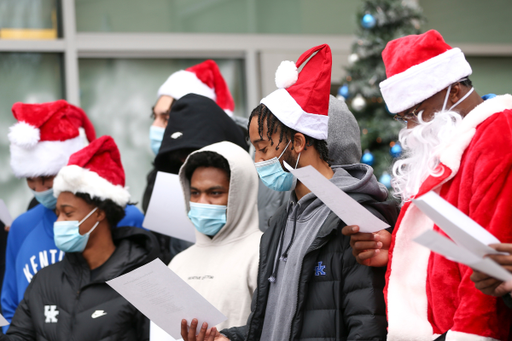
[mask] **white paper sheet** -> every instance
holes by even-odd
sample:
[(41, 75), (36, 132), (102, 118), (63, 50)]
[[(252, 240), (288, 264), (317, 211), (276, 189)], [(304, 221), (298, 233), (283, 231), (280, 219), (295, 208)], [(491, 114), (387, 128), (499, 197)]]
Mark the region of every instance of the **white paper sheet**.
[(487, 245), (500, 242), (498, 239), (462, 212), (439, 196), (436, 192), (430, 191), (412, 202), (435, 223), (457, 244), (469, 250), (478, 256), (483, 257), (487, 254), (497, 254), (498, 252)]
[(197, 318), (199, 322), (198, 326), (201, 326), (203, 322), (207, 322), (210, 328), (226, 320), (226, 317), (163, 263), (159, 258), (126, 274), (106, 282), (109, 285), (133, 305), (147, 317), (175, 339), (181, 338), (181, 320), (186, 319), (189, 323), (193, 318)]
[(153, 231), (190, 242), (195, 243), (195, 227), (189, 219), (186, 213), (185, 203), (182, 188), (177, 175), (162, 172), (158, 172), (156, 178), (153, 191), (150, 200), (145, 218), (143, 222), (143, 227)]
[(348, 225), (358, 225), (360, 228), (360, 232), (371, 233), (385, 229), (390, 226), (376, 217), (356, 201), (332, 183), (314, 168), (310, 166), (303, 167), (298, 169), (294, 169), (284, 162), (285, 167), (294, 175), (328, 207), (341, 219)]
[(9, 325), (9, 322), (3, 317), (4, 316), (0, 314), (0, 327), (1, 327)]
[(414, 239), (414, 241), (449, 259), (466, 265), (481, 272), (485, 273), (497, 279), (504, 281), (512, 280), (512, 274), (510, 273), (498, 264), (489, 258), (483, 258), (468, 250), (456, 244), (447, 238), (432, 230), (429, 230)]
[(0, 221), (1, 221), (7, 226), (11, 226), (13, 220), (6, 205), (2, 199), (0, 199)]
[(150, 333), (149, 340), (152, 341), (180, 341), (183, 339), (177, 340), (175, 339), (153, 322), (151, 320), (150, 325)]

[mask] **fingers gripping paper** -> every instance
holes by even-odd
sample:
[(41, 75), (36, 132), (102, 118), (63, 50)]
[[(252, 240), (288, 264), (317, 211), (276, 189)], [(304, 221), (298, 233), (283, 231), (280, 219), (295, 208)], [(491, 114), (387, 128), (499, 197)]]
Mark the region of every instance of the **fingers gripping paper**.
[(337, 187), (320, 173), (313, 166), (308, 166), (297, 169), (293, 169), (284, 161), (285, 167), (302, 183), (311, 191), (344, 222), (348, 225), (359, 225), (360, 232), (369, 233), (373, 233), (387, 228), (390, 226), (376, 217), (351, 197)]
[(175, 339), (181, 339), (181, 320), (186, 319), (189, 323), (193, 318), (197, 318), (200, 326), (206, 321), (210, 328), (228, 319), (210, 303), (172, 271), (161, 260), (157, 259), (126, 274), (106, 282), (110, 286), (152, 321)]

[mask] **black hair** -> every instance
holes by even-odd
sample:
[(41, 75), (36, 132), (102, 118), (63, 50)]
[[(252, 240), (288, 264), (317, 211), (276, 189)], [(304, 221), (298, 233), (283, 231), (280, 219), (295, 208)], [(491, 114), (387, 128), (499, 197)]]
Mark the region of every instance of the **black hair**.
[(124, 208), (117, 204), (113, 200), (109, 199), (102, 200), (96, 197), (92, 197), (86, 193), (76, 193), (75, 196), (80, 198), (84, 200), (87, 204), (95, 206), (105, 212), (106, 218), (111, 228), (116, 227), (119, 222), (125, 217), (125, 212)]
[(184, 168), (184, 172), (186, 179), (190, 182), (193, 174), (197, 168), (202, 167), (212, 167), (220, 169), (226, 172), (229, 182), (231, 173), (228, 161), (221, 155), (215, 152), (209, 151), (203, 151), (194, 154), (190, 156)]
[[(267, 136), (273, 147), (274, 143), (272, 136), (275, 132), (279, 131), (279, 140), (275, 148), (278, 150), (281, 143), (284, 142), (285, 144), (289, 142), (297, 132), (297, 131), (288, 127), (278, 120), (274, 114), (263, 104), (259, 104), (251, 113), (249, 118), (248, 129), (253, 118), (256, 118), (258, 123), (258, 131), (260, 138), (263, 138), (263, 123), (266, 122), (267, 130)], [(318, 153), (321, 159), (330, 164), (329, 153), (326, 140), (321, 140), (313, 138), (307, 135), (303, 134), (305, 136), (306, 142), (305, 150), (312, 145)], [(291, 150), (294, 150), (293, 142)]]
[(472, 81), (468, 78), (470, 77), (465, 77), (463, 80), (459, 81), (460, 84), (467, 87), (472, 87)]

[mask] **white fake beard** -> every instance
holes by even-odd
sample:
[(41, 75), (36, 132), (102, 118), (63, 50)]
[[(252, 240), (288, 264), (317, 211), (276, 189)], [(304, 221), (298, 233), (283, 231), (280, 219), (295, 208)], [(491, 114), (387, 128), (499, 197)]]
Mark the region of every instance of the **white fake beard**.
[(456, 128), (462, 121), (460, 114), (453, 111), (445, 111), (436, 113), (433, 119), (428, 122), (423, 121), (420, 114), (418, 117), (419, 125), (411, 129), (403, 128), (399, 134), (399, 141), (403, 150), (402, 158), (394, 163), (392, 170), (394, 177), (392, 180), (392, 186), (394, 190), (394, 196), (400, 199), (402, 205), (406, 202), (410, 201), (415, 194), (419, 191), (421, 185), (429, 175), (436, 176), (441, 175), (438, 168), (440, 154), (445, 148), (451, 139)]

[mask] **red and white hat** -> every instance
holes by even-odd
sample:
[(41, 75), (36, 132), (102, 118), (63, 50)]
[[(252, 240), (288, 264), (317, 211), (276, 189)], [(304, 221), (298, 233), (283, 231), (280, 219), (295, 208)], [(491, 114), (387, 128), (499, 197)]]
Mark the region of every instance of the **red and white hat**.
[(165, 95), (169, 96), (177, 100), (190, 93), (201, 95), (209, 98), (215, 101), (227, 114), (231, 116), (234, 110), (234, 101), (227, 85), (216, 63), (212, 60), (207, 60), (201, 63), (183, 70), (178, 71), (172, 74), (162, 86), (158, 89), (158, 97)]
[(472, 74), (472, 69), (459, 48), (453, 48), (446, 43), (440, 33), (433, 29), (423, 34), (407, 36), (390, 41), (382, 52), (382, 56), (386, 69), (387, 79), (380, 83), (380, 89), (389, 111), (394, 114), (411, 108), (434, 95), (450, 85)]
[(130, 195), (125, 185), (125, 175), (118, 148), (111, 136), (102, 136), (71, 156), (67, 165), (60, 170), (54, 180), (53, 186), (54, 196), (58, 197), (61, 192), (83, 193), (88, 194), (93, 198), (97, 198), (101, 200), (109, 199), (124, 208), (129, 201)]
[[(313, 138), (326, 141), (328, 134), (328, 112), (331, 80), (332, 57), (330, 48), (326, 43), (312, 48), (301, 55), (296, 63), (289, 61), (283, 61), (277, 69), (275, 79), (278, 90), (276, 90), (260, 101), (286, 126)], [(297, 69), (307, 61), (299, 74)]]
[(79, 128), (83, 128), (88, 140), (91, 141), (95, 139), (95, 129), (83, 110), (63, 100), (39, 104), (33, 104), (15, 103), (12, 108), (12, 113), (19, 122), (12, 126), (8, 135), (10, 142), (11, 166), (16, 177), (20, 178), (25, 177), (51, 176), (56, 174), (68, 161), (70, 155), (84, 147), (86, 143), (80, 135)]

